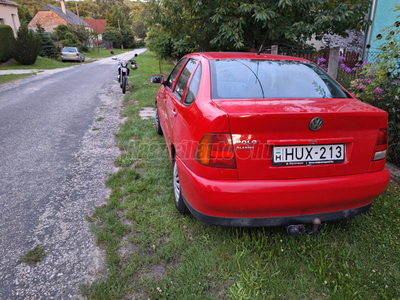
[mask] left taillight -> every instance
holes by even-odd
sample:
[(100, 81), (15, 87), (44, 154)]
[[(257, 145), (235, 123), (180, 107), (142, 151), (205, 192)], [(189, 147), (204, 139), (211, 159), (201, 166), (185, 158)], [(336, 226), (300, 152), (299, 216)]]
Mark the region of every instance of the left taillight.
[(372, 161), (376, 161), (380, 160), (385, 159), (387, 155), (388, 145), (388, 134), (387, 129), (380, 129), (378, 135), (376, 144), (373, 157), (372, 156)]
[(79, 56), (79, 53), (76, 53), (76, 56)]
[(199, 164), (210, 167), (219, 168), (225, 168), (232, 169), (236, 168), (236, 165), (234, 153), (234, 148), (232, 142), (230, 134), (213, 134), (209, 133), (204, 135), (201, 139), (196, 149), (195, 155), (195, 159)]
[(61, 56), (63, 56), (63, 52), (61, 52)]

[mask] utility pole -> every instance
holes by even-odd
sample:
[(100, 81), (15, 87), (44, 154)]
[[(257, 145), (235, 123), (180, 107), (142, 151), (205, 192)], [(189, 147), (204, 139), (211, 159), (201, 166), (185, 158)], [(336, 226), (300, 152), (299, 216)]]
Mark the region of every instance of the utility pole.
[(78, 7), (78, 3), (76, 1), (76, 8), (78, 20), (78, 25), (81, 26), (80, 20)]

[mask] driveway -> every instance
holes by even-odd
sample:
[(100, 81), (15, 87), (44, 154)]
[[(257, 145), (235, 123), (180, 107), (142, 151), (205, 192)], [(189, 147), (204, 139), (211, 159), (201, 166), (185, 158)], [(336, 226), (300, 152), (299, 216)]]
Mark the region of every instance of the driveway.
[[(102, 268), (103, 258), (100, 248), (96, 246), (87, 219), (96, 207), (105, 203), (109, 193), (104, 184), (107, 175), (115, 171), (113, 161), (120, 154), (114, 143), (114, 134), (122, 120), (119, 115), (123, 96), (116, 79), (118, 65), (110, 57), (90, 64), (77, 65), (63, 69), (51, 70), (11, 83), (0, 85), (0, 269), (0, 299), (78, 299), (80, 284), (94, 279)], [(44, 247), (46, 254), (45, 259), (34, 267), (19, 262), (19, 258), (36, 246)], [(145, 51), (139, 49), (119, 57), (132, 58), (134, 54)]]

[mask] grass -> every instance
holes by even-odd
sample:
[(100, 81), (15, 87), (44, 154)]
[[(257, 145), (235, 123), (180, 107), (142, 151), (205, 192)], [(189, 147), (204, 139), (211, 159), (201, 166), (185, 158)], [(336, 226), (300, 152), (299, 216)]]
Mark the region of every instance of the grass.
[(44, 248), (43, 248), (40, 246), (36, 246), (35, 248), (31, 250), (26, 254), (20, 258), (19, 262), (34, 266), (35, 265), (39, 262), (43, 260), (46, 255)]
[(4, 65), (0, 66), (0, 70), (7, 70), (16, 69), (14, 70), (23, 69), (49, 69), (62, 68), (68, 66), (68, 64), (65, 64), (60, 61), (42, 57), (38, 57), (34, 65), (23, 65), (20, 63), (14, 60), (9, 61), (7, 64), (2, 64)]
[[(115, 161), (121, 170), (110, 176), (106, 183), (112, 190), (107, 205), (97, 208), (93, 216), (88, 218), (96, 235), (97, 243), (105, 249), (108, 274), (93, 283), (82, 287), (82, 294), (88, 299), (400, 299), (400, 209), (400, 189), (394, 182), (374, 203), (373, 208), (367, 213), (352, 219), (323, 223), (317, 236), (302, 235), (297, 239), (291, 238), (283, 228), (231, 228), (210, 226), (200, 222), (190, 215), (181, 215), (175, 210), (172, 186), (172, 170), (164, 140), (155, 133), (154, 120), (141, 120), (138, 115), (142, 107), (154, 107), (154, 101), (158, 86), (148, 84), (150, 75), (160, 73), (158, 61), (148, 50), (136, 59), (141, 68), (131, 75), (131, 93), (125, 97), (123, 116), (128, 118), (115, 136), (123, 155)], [(162, 69), (164, 76), (172, 69), (172, 65), (163, 64)]]
[(30, 74), (16, 74), (4, 75), (0, 75), (0, 84), (6, 83), (7, 82), (11, 82), (20, 79), (28, 77), (33, 75), (32, 73)]

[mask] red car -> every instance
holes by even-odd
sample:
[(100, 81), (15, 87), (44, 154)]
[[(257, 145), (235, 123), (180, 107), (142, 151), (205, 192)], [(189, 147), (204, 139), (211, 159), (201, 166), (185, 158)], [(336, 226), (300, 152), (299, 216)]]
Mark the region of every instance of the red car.
[(166, 80), (161, 75), (151, 76), (151, 82), (161, 84), (156, 100), (156, 132), (164, 135), (173, 166), (173, 178), (176, 209), (183, 213), (190, 211), (197, 219), (209, 224), (229, 226), (274, 226), (309, 223), (318, 218), (323, 221), (352, 217), (367, 211), (375, 198), (385, 190), (390, 178), (385, 164), (388, 145), (387, 128), (387, 113), (357, 100), (323, 70), (313, 63), (300, 58), (248, 53), (195, 53), (183, 56)]

